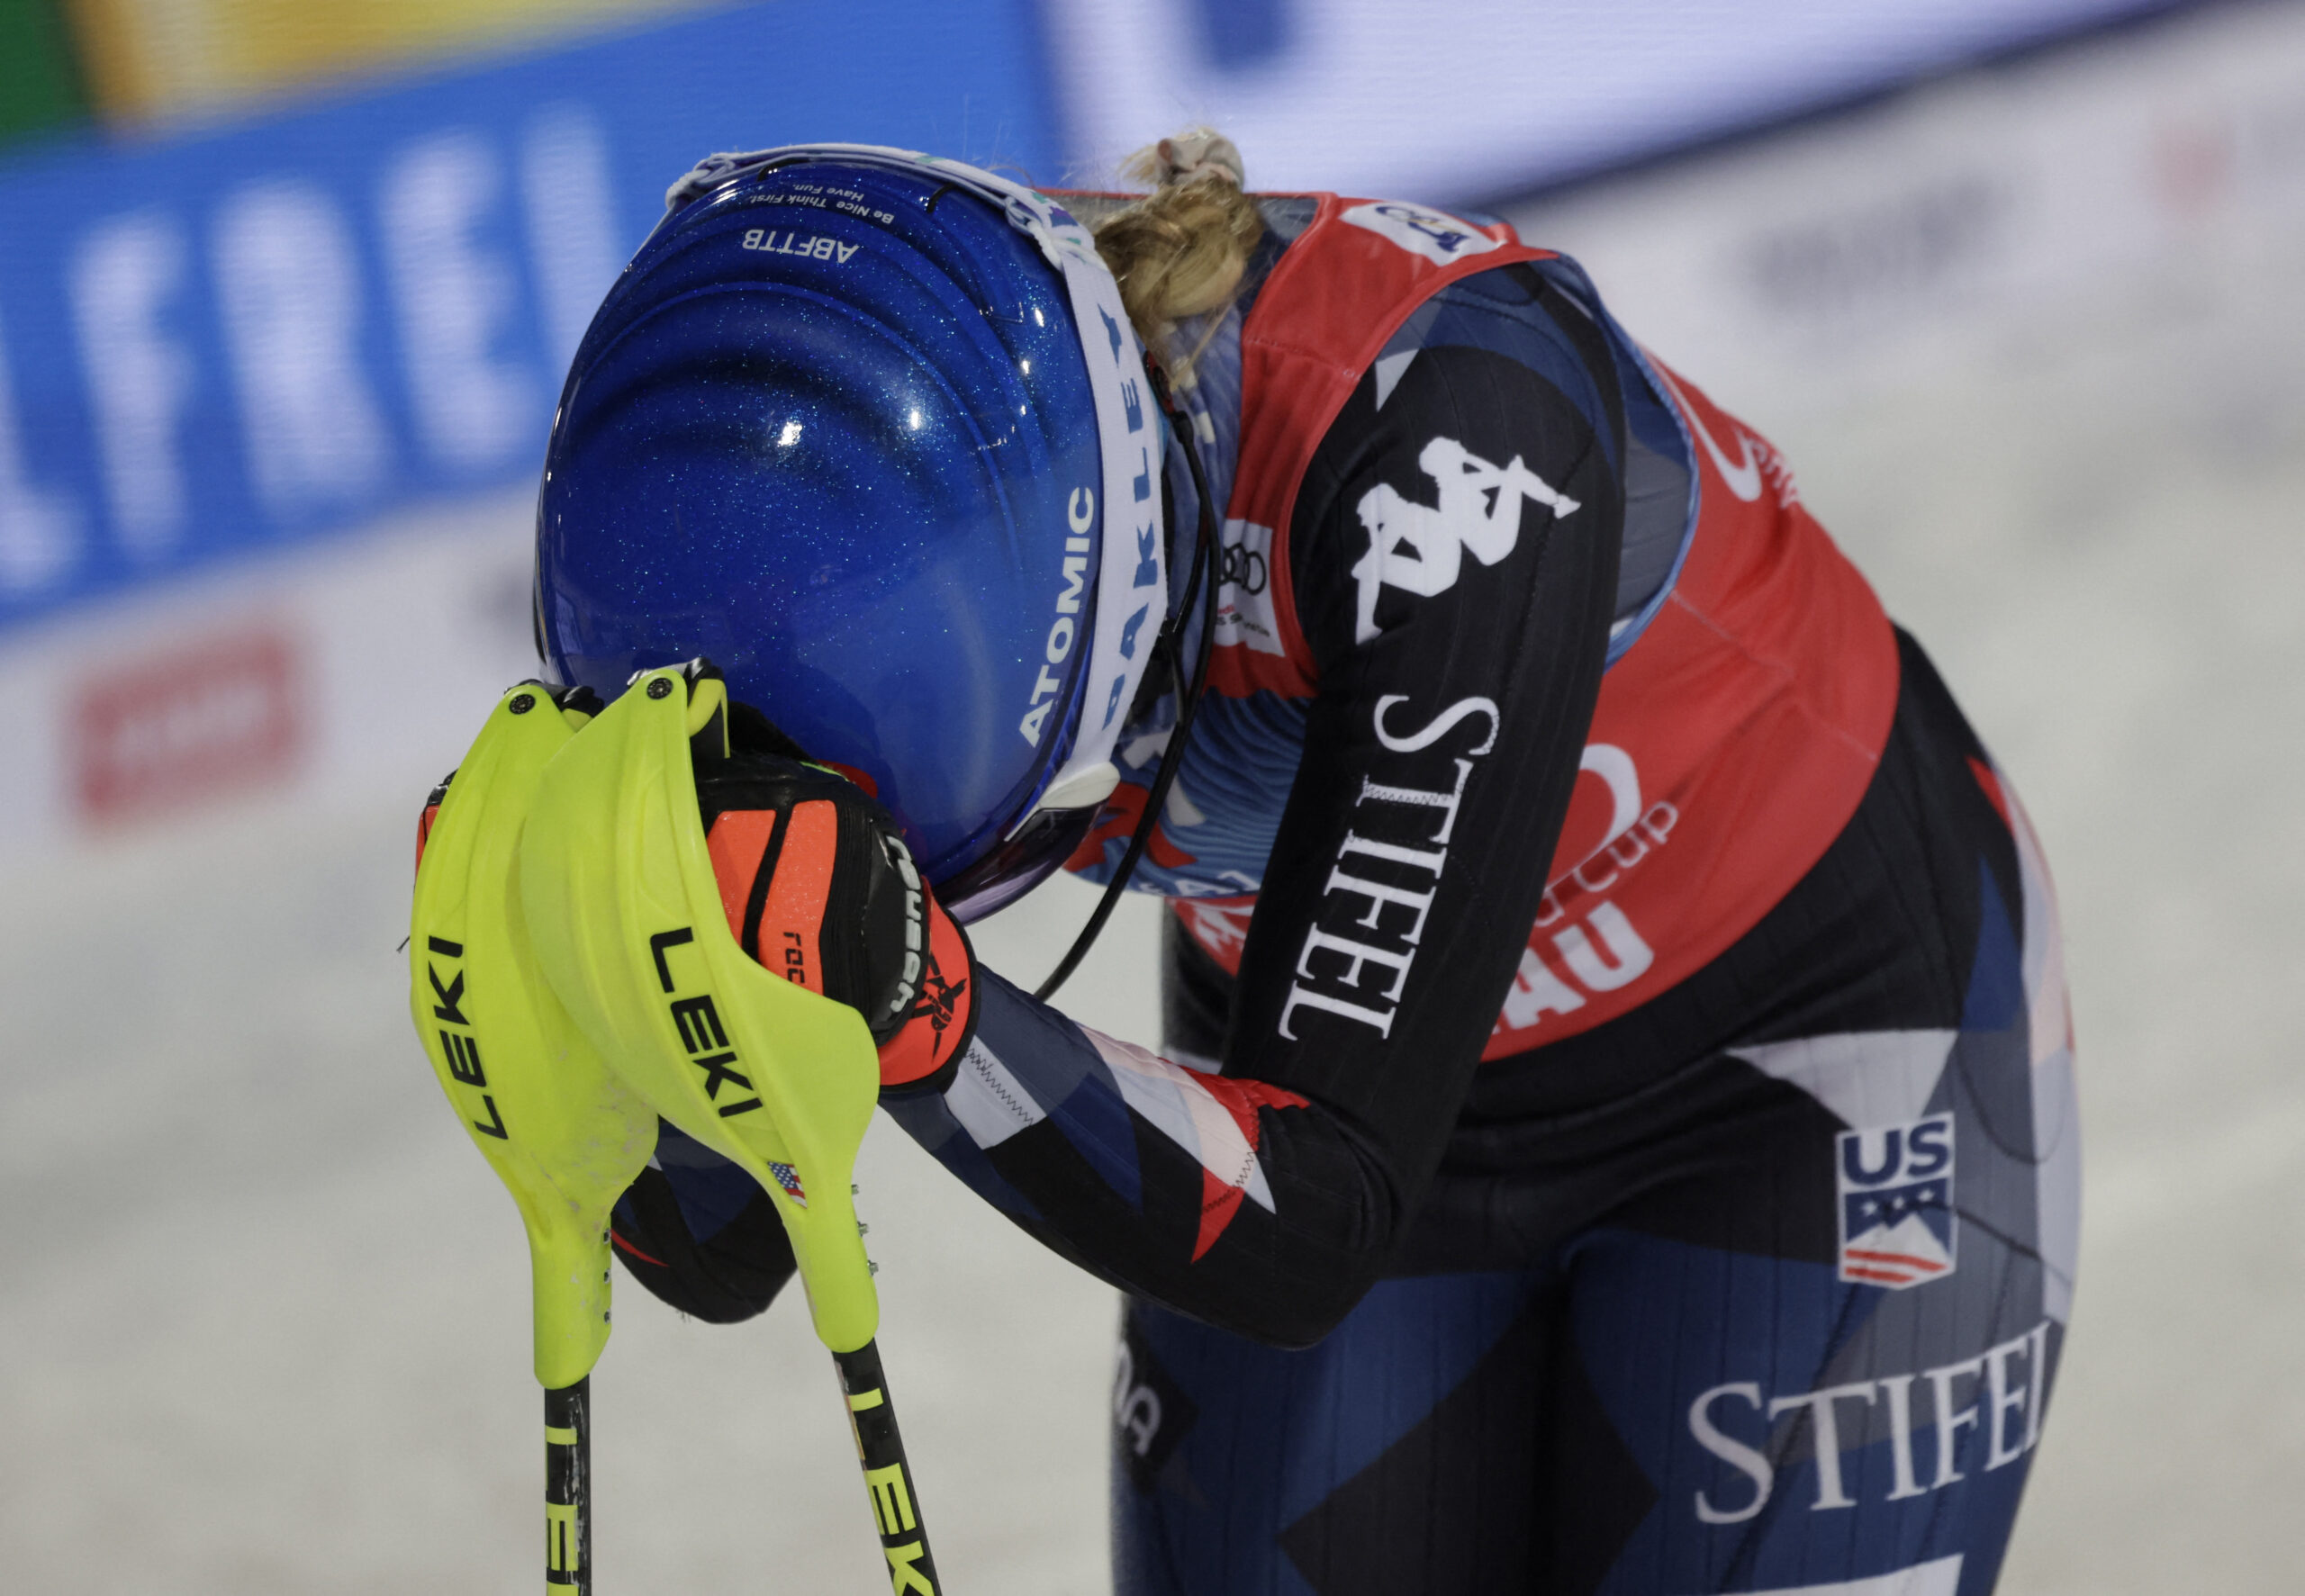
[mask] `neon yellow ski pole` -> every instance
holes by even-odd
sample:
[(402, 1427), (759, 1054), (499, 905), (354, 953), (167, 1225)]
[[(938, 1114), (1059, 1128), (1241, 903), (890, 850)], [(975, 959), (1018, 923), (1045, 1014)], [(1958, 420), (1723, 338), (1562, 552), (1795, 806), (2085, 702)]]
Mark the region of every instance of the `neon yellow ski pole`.
[(420, 860), (410, 941), (412, 1016), (448, 1102), (518, 1205), (530, 1249), (535, 1374), (546, 1391), (547, 1588), (590, 1593), (589, 1375), (610, 1334), (610, 1209), (650, 1158), (658, 1122), (647, 1106), (604, 1062), (568, 1016), (537, 969), (520, 899), (519, 850), (539, 777), (584, 717), (562, 712), (542, 685), (526, 682), (503, 695), (442, 795)]
[(852, 1203), (854, 1160), (878, 1098), (879, 1059), (864, 1019), (853, 1009), (782, 980), (746, 954), (729, 928), (703, 833), (692, 762), (692, 736), (724, 736), (726, 693), (719, 681), (667, 669), (646, 672), (555, 757), (539, 783), (521, 852), (521, 893), (538, 962), (580, 1029), (658, 1114), (754, 1176), (773, 1202), (792, 1244), (817, 1331), (838, 1366), (893, 1589), (906, 1596), (936, 1596), (935, 1568), (875, 1343), (878, 1302)]

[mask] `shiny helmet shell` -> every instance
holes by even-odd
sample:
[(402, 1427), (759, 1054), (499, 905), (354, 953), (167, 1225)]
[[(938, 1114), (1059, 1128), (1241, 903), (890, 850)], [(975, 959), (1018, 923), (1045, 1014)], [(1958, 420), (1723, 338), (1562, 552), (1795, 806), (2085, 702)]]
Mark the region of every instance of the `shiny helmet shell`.
[(891, 811), (932, 884), (956, 914), (988, 912), (1053, 870), (1085, 830), (1094, 809), (1031, 811), (1070, 749), (1082, 700), (1104, 529), (1097, 420), (1081, 339), (1061, 275), (998, 207), (926, 167), (917, 171), (806, 157), (742, 170), (672, 212), (628, 265), (582, 340), (554, 422), (538, 510), (536, 624), (547, 670), (612, 699), (635, 672), (703, 654), (725, 672), (731, 697), (758, 708), (815, 758), (854, 774)]

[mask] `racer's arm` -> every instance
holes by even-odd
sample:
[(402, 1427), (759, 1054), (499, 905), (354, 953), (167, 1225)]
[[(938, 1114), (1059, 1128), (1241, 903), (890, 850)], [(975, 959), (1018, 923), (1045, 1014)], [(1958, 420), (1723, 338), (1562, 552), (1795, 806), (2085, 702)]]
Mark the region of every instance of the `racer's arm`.
[[(883, 1105), (951, 1168), (1048, 1244), (1125, 1288), (1259, 1339), (1305, 1345), (1327, 1331), (1377, 1277), (1436, 1166), (1533, 921), (1596, 695), (1614, 604), (1623, 516), (1623, 410), (1598, 333), (1555, 293), (1545, 306), (1566, 358), (1532, 365), (1491, 349), (1450, 346), (1418, 352), (1378, 403), (1377, 377), (1366, 376), (1326, 436), (1301, 490), (1291, 529), (1292, 593), (1319, 674), (1298, 771), (1248, 936), (1221, 1076), (1199, 1074), (1086, 1029), (979, 966), (974, 1044), (934, 1078), (883, 1095)], [(1362, 591), (1372, 524), (1391, 549), (1391, 580)]]

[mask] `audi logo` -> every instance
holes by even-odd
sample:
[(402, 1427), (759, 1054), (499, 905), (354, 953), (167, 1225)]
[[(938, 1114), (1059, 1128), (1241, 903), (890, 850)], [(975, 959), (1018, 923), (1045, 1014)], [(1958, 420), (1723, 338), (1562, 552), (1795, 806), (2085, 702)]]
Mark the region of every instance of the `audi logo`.
[(1267, 583), (1267, 561), (1261, 554), (1238, 544), (1225, 545), (1220, 551), (1219, 585), (1230, 585), (1245, 593), (1254, 595), (1263, 593)]

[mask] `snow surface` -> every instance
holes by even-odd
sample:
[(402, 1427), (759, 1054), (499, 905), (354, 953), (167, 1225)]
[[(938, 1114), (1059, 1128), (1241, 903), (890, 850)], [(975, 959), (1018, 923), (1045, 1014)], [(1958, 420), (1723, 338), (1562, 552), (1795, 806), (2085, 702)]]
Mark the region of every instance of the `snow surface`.
[[(1767, 432), (1798, 467), (1806, 496), (1932, 653), (2030, 807), (2063, 895), (2078, 1032), (2088, 1181), (2076, 1321), (2003, 1587), (2009, 1592), (2291, 1591), (2296, 1585), (2295, 1502), (2305, 1498), (2305, 1202), (2304, 806), (2305, 313), (2295, 233), (2204, 224), (2194, 243), (2080, 291), (1795, 366), (1692, 363), (1689, 374)], [(413, 807), (436, 771), (415, 763), (357, 803), (280, 802), (66, 851), (0, 883), (0, 1583), (38, 1592), (499, 1591), (535, 1583), (539, 1402), (528, 1369), (526, 1263), (513, 1210), (449, 1120), (408, 1027), (402, 956)], [(861, 1179), (886, 1309), (882, 1343), (946, 1582), (957, 1592), (1085, 1592), (1105, 1585), (1105, 1437), (1116, 1299), (995, 1219), (883, 1122), (867, 1142)], [(829, 1368), (797, 1300), (733, 1330), (682, 1321), (628, 1285), (595, 1387), (600, 1591), (865, 1592), (882, 1578)], [(1701, 311), (1642, 276), (1641, 230), (1728, 170), (1700, 167), (1557, 212), (1555, 221), (1636, 329), (1671, 356), (1674, 328)], [(1125, 1038), (1155, 1041), (1150, 904), (1123, 912), (1069, 994), (1073, 1013)], [(1066, 882), (981, 931), (988, 961), (1027, 982), (1049, 967), (1088, 901)], [(484, 702), (443, 705), (442, 722), (476, 722)]]
[[(14, 1041), (0, 1096), (0, 1562), (8, 1589), (64, 1593), (152, 1586), (186, 1592), (506, 1591), (535, 1583), (541, 1405), (529, 1371), (525, 1247), (511, 1205), (452, 1123), (408, 1028), (403, 955), (411, 817), (402, 804), (360, 825), (306, 825), (289, 813), (252, 814), (127, 847), (11, 901), (0, 931), (0, 999)], [(868, 1141), (860, 1182), (885, 1305), (881, 1343), (941, 1565), (959, 1591), (1082, 1591), (1103, 1582), (1103, 1433), (1116, 1299), (1010, 1230), (882, 1121)], [(884, 1579), (831, 1369), (796, 1294), (758, 1322), (728, 1330), (682, 1321), (620, 1279), (616, 1331), (594, 1382), (600, 1590), (865, 1591)], [(1153, 1008), (1125, 973), (1151, 957), (1142, 904), (1109, 936), (1087, 979), (1116, 996), (1089, 1006), (1116, 1030), (1151, 1037)], [(984, 941), (1005, 967), (1035, 977), (1054, 959), (1061, 927), (1049, 935), (996, 927)]]

